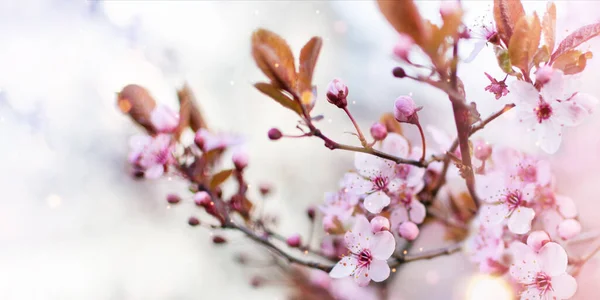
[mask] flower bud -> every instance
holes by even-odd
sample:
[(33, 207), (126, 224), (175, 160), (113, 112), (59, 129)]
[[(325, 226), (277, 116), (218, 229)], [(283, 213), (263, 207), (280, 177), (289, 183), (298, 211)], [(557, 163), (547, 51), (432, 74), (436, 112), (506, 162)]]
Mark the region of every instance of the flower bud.
[(445, 18), (451, 16), (455, 15), (460, 12), (461, 9), (459, 4), (458, 1), (452, 0), (445, 0), (447, 1), (442, 1), (440, 8), (440, 12), (441, 16)]
[(535, 231), (531, 232), (527, 239), (527, 245), (531, 247), (534, 251), (538, 251), (548, 242), (550, 242), (550, 238), (548, 234), (544, 231)]
[(301, 238), (299, 234), (293, 234), (286, 239), (286, 242), (289, 247), (293, 247), (295, 248), (300, 246), (301, 244)]
[(178, 195), (174, 194), (171, 194), (167, 195), (167, 202), (170, 204), (176, 204), (180, 202), (181, 200), (181, 199)]
[(270, 184), (268, 183), (261, 183), (259, 186), (259, 190), (262, 196), (266, 196), (267, 195), (271, 192), (272, 188)]
[(252, 287), (256, 288), (260, 287), (265, 284), (265, 279), (262, 277), (258, 276), (254, 276), (253, 278), (252, 276), (250, 283)]
[(385, 125), (381, 123), (377, 122), (371, 126), (370, 131), (370, 132), (372, 136), (376, 141), (380, 141), (386, 138), (387, 136), (387, 129)]
[(205, 136), (205, 134), (203, 130), (199, 130), (195, 133), (194, 142), (200, 149), (204, 149), (205, 141), (206, 141)]
[(337, 106), (339, 108), (345, 108), (347, 105), (348, 88), (341, 80), (337, 79), (333, 79), (329, 84), (327, 88), (327, 98), (330, 103)]
[(417, 112), (422, 108), (416, 106), (414, 100), (409, 96), (401, 96), (396, 99), (394, 106), (394, 115), (395, 119), (399, 122), (409, 123), (414, 124), (418, 124), (418, 119)]
[(549, 82), (554, 72), (553, 68), (549, 66), (546, 65), (538, 69), (535, 74), (536, 74), (536, 80), (542, 84), (545, 84)]
[(398, 230), (399, 235), (409, 241), (411, 241), (415, 239), (419, 234), (419, 230), (418, 226), (414, 223), (409, 221), (405, 222), (404, 222), (399, 225)]
[(211, 197), (208, 193), (204, 191), (199, 191), (201, 192), (197, 192), (193, 197), (193, 199), (196, 205), (199, 206), (204, 206), (208, 205), (211, 201)]
[(393, 69), (392, 73), (394, 77), (400, 78), (404, 78), (406, 75), (406, 74), (405, 70), (401, 67), (397, 67)]
[(242, 170), (247, 167), (249, 158), (248, 159), (248, 154), (244, 151), (239, 150), (241, 151), (236, 151), (232, 156), (232, 160), (236, 169), (241, 171)]
[(200, 224), (200, 222), (198, 218), (191, 216), (188, 220), (188, 224), (191, 226), (196, 226)]
[(174, 132), (177, 128), (179, 124), (179, 115), (168, 107), (163, 105), (159, 105), (153, 109), (150, 116), (151, 122), (157, 132), (162, 133), (170, 133)]
[(311, 221), (314, 220), (316, 212), (315, 208), (311, 206), (307, 210), (307, 215), (308, 217)]
[(382, 216), (375, 216), (370, 222), (372, 230), (375, 233), (382, 231), (388, 231), (390, 228), (390, 223), (388, 219)]
[(414, 44), (414, 40), (408, 35), (404, 34), (400, 34), (398, 41), (394, 47), (393, 50), (394, 55), (399, 58), (406, 61), (408, 60), (408, 56), (410, 51)]
[(276, 128), (271, 128), (268, 132), (268, 136), (270, 140), (277, 140), (281, 138), (282, 136), (282, 134), (280, 130)]
[(474, 144), (474, 156), (478, 159), (484, 161), (488, 159), (491, 156), (492, 152), (492, 147), (484, 141), (481, 139), (477, 139)]
[(223, 237), (218, 235), (214, 235), (216, 236), (213, 236), (212, 242), (215, 244), (223, 244), (227, 242), (227, 240)]
[(568, 240), (577, 235), (581, 232), (581, 225), (577, 220), (573, 219), (566, 219), (561, 222), (558, 226), (558, 233), (561, 238), (565, 240)]

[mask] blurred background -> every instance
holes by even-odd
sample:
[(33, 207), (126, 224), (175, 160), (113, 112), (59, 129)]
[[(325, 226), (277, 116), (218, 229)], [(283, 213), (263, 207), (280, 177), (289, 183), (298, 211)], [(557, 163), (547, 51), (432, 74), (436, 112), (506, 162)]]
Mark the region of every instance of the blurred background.
[[(212, 128), (245, 135), (250, 156), (249, 178), (252, 184), (270, 182), (276, 188), (265, 207), (280, 216), (282, 233), (307, 233), (309, 228), (304, 212), (308, 205), (321, 203), (324, 192), (336, 189), (341, 173), (352, 167), (352, 153), (327, 151), (319, 140), (297, 140), (269, 141), (265, 132), (275, 126), (293, 134), (296, 118), (255, 90), (251, 84), (265, 80), (250, 56), (250, 35), (257, 27), (264, 27), (284, 36), (296, 54), (311, 36), (319, 35), (325, 40), (314, 79), (320, 93), (315, 112), (324, 114), (323, 131), (341, 141), (356, 142), (348, 133), (352, 127), (343, 114), (325, 101), (324, 91), (331, 78), (340, 77), (350, 86), (350, 108), (364, 129), (391, 107), (396, 96), (410, 93), (422, 107), (421, 121), (455, 134), (449, 104), (441, 92), (390, 76), (392, 68), (397, 65), (390, 52), (398, 36), (382, 17), (373, 1), (133, 1), (1, 0), (0, 4), (0, 240), (0, 299), (286, 299), (286, 286), (279, 285), (255, 290), (247, 282), (262, 270), (240, 266), (234, 262), (235, 253), (253, 251), (253, 244), (239, 235), (228, 234), (230, 242), (225, 248), (212, 245), (209, 230), (189, 227), (185, 222), (193, 209), (192, 205), (168, 209), (164, 197), (171, 192), (185, 193), (186, 185), (175, 178), (139, 182), (131, 178), (127, 164), (128, 137), (140, 132), (116, 107), (115, 95), (126, 84), (135, 83), (147, 87), (157, 101), (177, 109), (176, 89), (189, 82)], [(600, 178), (600, 139), (597, 132), (600, 119), (597, 114), (575, 130), (567, 131), (561, 151), (553, 158), (559, 189), (577, 201), (585, 229), (600, 229), (597, 183)], [(401, 267), (391, 286), (394, 299), (465, 299), (464, 289), (473, 268), (460, 254)], [(469, 100), (475, 101), (484, 117), (504, 105), (483, 89), (489, 83), (483, 72), (501, 77), (491, 50), (487, 48), (474, 61), (459, 68)], [(580, 26), (598, 21), (596, 1), (557, 1), (559, 37)], [(484, 135), (490, 142), (511, 145), (524, 150), (537, 151), (508, 114), (489, 126)], [(491, 17), (491, 1), (464, 1), (469, 25), (485, 24)], [(597, 258), (584, 267), (577, 299), (588, 299), (600, 277)], [(597, 79), (600, 60), (592, 59), (579, 79), (583, 91), (600, 95)], [(438, 19), (439, 1), (417, 1), (425, 17)], [(429, 228), (433, 238), (416, 246), (431, 247), (440, 241), (441, 228)], [(523, 1), (527, 11), (544, 11), (545, 1)], [(417, 138), (417, 131), (409, 127), (406, 135)], [(468, 54), (472, 46), (466, 43), (461, 52)], [(598, 50), (599, 42), (592, 42), (590, 47)]]

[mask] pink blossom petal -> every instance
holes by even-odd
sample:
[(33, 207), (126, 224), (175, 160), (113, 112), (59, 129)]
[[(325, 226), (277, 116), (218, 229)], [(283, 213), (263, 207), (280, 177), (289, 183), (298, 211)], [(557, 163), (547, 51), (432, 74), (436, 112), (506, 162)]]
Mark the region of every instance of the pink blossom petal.
[(538, 102), (539, 98), (538, 92), (532, 84), (522, 81), (514, 80), (516, 81), (511, 82), (509, 90), (511, 91), (508, 97), (513, 98), (517, 106), (525, 104), (534, 105)]
[(376, 213), (380, 213), (382, 209), (390, 204), (390, 198), (386, 193), (379, 191), (372, 193), (365, 198), (364, 203), (365, 208), (370, 212), (376, 214)]
[(357, 268), (354, 274), (354, 279), (357, 284), (362, 287), (364, 287), (368, 285), (371, 280), (370, 276), (369, 271), (366, 267), (361, 267)]
[(564, 240), (568, 240), (574, 237), (580, 233), (582, 228), (580, 222), (574, 219), (566, 219), (561, 222), (558, 227), (558, 233), (560, 237)]
[(509, 271), (512, 277), (520, 283), (525, 284), (529, 284), (533, 282), (536, 274), (540, 271), (541, 266), (536, 260), (536, 256), (532, 249), (528, 246), (520, 242), (514, 242), (510, 245), (509, 250), (513, 258), (513, 262), (511, 266)]
[(564, 99), (565, 95), (565, 85), (564, 74), (559, 70), (554, 70), (550, 78), (549, 82), (543, 85), (540, 92), (541, 96), (543, 97), (545, 101), (550, 102), (554, 101), (558, 99)]
[(371, 181), (364, 178), (356, 173), (346, 173), (342, 179), (342, 183), (347, 190), (352, 193), (358, 195), (362, 195), (367, 193), (371, 191), (373, 187), (373, 185)]
[(520, 207), (515, 210), (509, 218), (508, 223), (508, 227), (511, 232), (518, 234), (525, 234), (531, 230), (531, 223), (534, 217), (535, 217), (535, 213), (533, 209), (525, 207)]
[(557, 234), (558, 225), (562, 222), (563, 218), (557, 211), (553, 210), (548, 210), (544, 212), (543, 213), (542, 217), (544, 229), (550, 236), (555, 237)]
[(482, 219), (486, 225), (496, 225), (502, 223), (506, 218), (509, 212), (509, 210), (507, 206), (503, 204), (495, 204), (491, 205), (484, 205), (481, 209)]
[(410, 220), (415, 223), (418, 224), (422, 223), (426, 215), (426, 209), (424, 205), (419, 201), (415, 199), (411, 202), (409, 212)]
[(155, 179), (159, 178), (163, 175), (164, 171), (164, 166), (162, 165), (154, 165), (148, 169), (144, 172), (144, 176), (149, 179)]
[(555, 195), (555, 198), (558, 209), (561, 215), (566, 218), (573, 218), (577, 216), (577, 208), (574, 202), (570, 197), (558, 195)]
[(151, 122), (154, 127), (158, 132), (162, 132), (167, 133), (172, 132), (178, 127), (179, 123), (179, 117), (177, 113), (168, 107), (163, 105), (159, 105), (152, 111), (150, 116)]
[(396, 133), (389, 133), (387, 137), (383, 140), (380, 147), (376, 147), (381, 151), (395, 156), (407, 158), (409, 151), (409, 145), (406, 139), (402, 136)]
[(553, 290), (554, 297), (557, 299), (570, 299), (575, 293), (577, 289), (577, 283), (574, 277), (565, 273), (559, 275), (551, 277), (551, 282)]
[(538, 289), (534, 286), (531, 286), (529, 287), (521, 293), (520, 299), (523, 300), (542, 300), (542, 295)]
[(370, 265), (369, 272), (369, 276), (373, 281), (377, 282), (381, 282), (388, 278), (390, 274), (390, 268), (386, 261), (384, 260), (373, 260), (371, 264)]
[(527, 239), (527, 245), (533, 249), (534, 251), (538, 251), (542, 248), (544, 244), (550, 241), (550, 238), (546, 232), (542, 231), (535, 231), (530, 233)]
[(353, 273), (357, 266), (357, 259), (351, 256), (346, 256), (339, 261), (329, 273), (332, 278), (343, 278), (349, 276)]
[(583, 93), (579, 93), (579, 91), (576, 95), (571, 98), (569, 102), (572, 102), (586, 110), (588, 114), (590, 114), (594, 112), (598, 104), (599, 100), (595, 97), (589, 94)]
[(553, 154), (557, 152), (560, 146), (562, 139), (562, 129), (560, 124), (551, 121), (547, 121), (537, 127), (538, 131), (538, 141), (540, 148), (544, 151), (549, 154)]
[(393, 211), (390, 217), (391, 224), (391, 228), (395, 229), (401, 223), (409, 220), (408, 212), (406, 208), (404, 206), (400, 206)]
[(370, 249), (372, 254), (375, 259), (380, 260), (386, 260), (391, 256), (395, 249), (395, 240), (392, 234), (388, 231), (382, 231), (377, 233), (371, 238), (370, 245)]
[(505, 189), (505, 182), (503, 174), (499, 172), (494, 172), (486, 175), (478, 175), (476, 178), (476, 189), (477, 193), (485, 202), (490, 203), (494, 203), (500, 200), (503, 196), (501, 192)]
[(536, 175), (537, 179), (537, 183), (543, 186), (550, 184), (552, 179), (552, 175), (550, 163), (546, 160), (539, 160), (537, 164), (537, 170)]
[(372, 236), (371, 226), (369, 222), (364, 215), (359, 215), (355, 217), (355, 223), (352, 230), (345, 233), (344, 239), (347, 247), (351, 252), (356, 253), (360, 252), (363, 249), (369, 247), (369, 240)]
[(354, 162), (357, 172), (361, 175), (368, 178), (380, 175), (380, 171), (381, 167), (385, 161), (381, 158), (369, 154), (363, 153), (356, 153)]
[(539, 256), (540, 263), (542, 270), (550, 276), (556, 276), (565, 273), (567, 267), (568, 259), (566, 252), (559, 244), (553, 242), (549, 242), (542, 247), (539, 252)]

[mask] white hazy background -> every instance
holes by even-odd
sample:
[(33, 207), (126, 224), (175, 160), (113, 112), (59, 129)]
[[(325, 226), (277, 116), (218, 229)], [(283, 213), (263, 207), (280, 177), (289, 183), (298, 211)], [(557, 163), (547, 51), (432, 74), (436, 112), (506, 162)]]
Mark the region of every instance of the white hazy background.
[[(281, 233), (307, 233), (308, 225), (303, 212), (307, 205), (321, 202), (324, 191), (335, 189), (339, 175), (352, 166), (352, 154), (327, 151), (317, 140), (285, 140), (274, 143), (265, 138), (268, 128), (276, 126), (293, 133), (295, 117), (253, 89), (252, 83), (265, 79), (250, 59), (250, 34), (256, 27), (266, 27), (284, 36), (296, 53), (313, 34), (324, 37), (324, 46), (316, 72), (315, 83), (321, 91), (316, 110), (326, 116), (322, 126), (328, 134), (342, 141), (354, 142), (352, 136), (343, 133), (352, 129), (342, 113), (326, 103), (323, 90), (333, 77), (343, 78), (350, 87), (351, 106), (365, 130), (380, 113), (390, 110), (395, 97), (409, 93), (424, 107), (421, 118), (453, 131), (448, 103), (440, 92), (391, 77), (391, 70), (396, 64), (390, 55), (397, 35), (379, 14), (375, 2), (245, 1), (130, 1), (0, 0), (0, 215), (0, 299), (285, 299), (285, 286), (252, 289), (247, 281), (262, 270), (239, 266), (233, 261), (235, 253), (257, 251), (251, 243), (237, 234), (227, 234), (230, 243), (224, 247), (213, 246), (207, 229), (187, 227), (186, 220), (195, 210), (190, 204), (167, 209), (164, 196), (172, 191), (185, 195), (186, 184), (174, 180), (136, 181), (130, 178), (126, 162), (128, 138), (140, 131), (115, 107), (115, 93), (130, 82), (146, 86), (157, 100), (176, 109), (176, 91), (186, 80), (194, 90), (212, 127), (246, 135), (251, 158), (249, 173), (252, 183), (273, 182), (276, 192), (268, 201), (266, 209), (281, 215)], [(560, 188), (580, 203), (582, 223), (588, 228), (600, 228), (595, 182), (598, 178), (600, 141), (595, 130), (600, 121), (596, 116), (575, 133), (567, 131), (565, 144), (556, 160)], [(402, 299), (463, 299), (464, 283), (473, 268), (458, 255), (405, 266), (394, 279), (392, 295)], [(501, 76), (489, 49), (460, 70), (469, 98), (476, 101), (484, 117), (502, 105), (482, 90), (488, 83), (482, 71)], [(595, 2), (558, 1), (560, 37), (567, 35), (566, 29), (597, 21)], [(491, 125), (486, 136), (491, 141), (534, 150), (531, 140), (515, 127), (508, 116)], [(594, 58), (581, 78), (582, 90), (600, 95), (597, 79), (598, 59)], [(470, 21), (490, 12), (489, 3), (482, 1), (465, 1)], [(593, 291), (593, 281), (600, 279), (594, 260), (585, 270), (580, 290)], [(439, 2), (419, 1), (425, 15), (436, 19)], [(525, 9), (542, 11), (546, 4), (540, 1), (525, 1)], [(408, 135), (415, 136), (414, 128), (407, 128)], [(431, 229), (439, 237), (440, 229)]]

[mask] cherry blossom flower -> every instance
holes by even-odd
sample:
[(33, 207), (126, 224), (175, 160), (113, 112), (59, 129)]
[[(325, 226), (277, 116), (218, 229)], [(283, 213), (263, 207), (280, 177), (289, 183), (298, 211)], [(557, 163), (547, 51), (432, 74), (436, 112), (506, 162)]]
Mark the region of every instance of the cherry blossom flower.
[(515, 81), (511, 83), (511, 94), (515, 104), (518, 117), (521, 123), (536, 134), (537, 142), (541, 149), (548, 153), (555, 153), (559, 148), (562, 138), (562, 128), (565, 126), (578, 126), (588, 115), (592, 113), (598, 101), (595, 97), (587, 94), (577, 92), (570, 89), (565, 82), (567, 79), (560, 70), (555, 70), (547, 83), (543, 85), (539, 93), (532, 84), (522, 81)]
[(547, 160), (543, 160), (529, 154), (517, 151), (516, 149), (506, 148), (495, 148), (493, 153), (492, 158), (497, 168), (503, 172), (509, 177), (506, 180), (518, 182), (525, 184), (531, 183), (535, 184), (539, 187), (550, 185), (552, 181), (552, 174), (550, 164)]
[(240, 137), (232, 135), (224, 134), (214, 134), (203, 128), (201, 128), (196, 132), (194, 142), (204, 151), (210, 151), (216, 149), (224, 149), (228, 147), (233, 146), (240, 145), (243, 141)]
[(506, 268), (500, 262), (505, 249), (503, 238), (502, 240), (504, 230), (502, 225), (489, 226), (485, 226), (478, 221), (474, 221), (474, 229), (475, 229), (465, 242), (465, 251), (468, 255), (471, 261), (478, 264), (481, 272), (486, 273), (502, 273)]
[(527, 205), (534, 199), (535, 191), (535, 185), (529, 184), (523, 186), (511, 184), (510, 182), (506, 183), (502, 174), (496, 172), (483, 176), (478, 176), (476, 183), (477, 194), (488, 204), (481, 208), (482, 220), (486, 223), (493, 225), (499, 224), (508, 218), (508, 227), (511, 232), (518, 234), (523, 234), (528, 232), (531, 228), (531, 223), (535, 215), (535, 211)]
[(510, 268), (510, 274), (523, 288), (520, 299), (525, 300), (560, 299), (568, 299), (572, 297), (576, 291), (577, 287), (577, 282), (572, 276), (566, 273), (568, 258), (566, 252), (559, 244), (552, 242), (546, 243), (537, 253), (530, 247), (520, 242), (513, 242), (510, 247), (513, 257), (513, 263)]
[(390, 219), (392, 224), (392, 228), (397, 228), (397, 226), (403, 222), (408, 221), (418, 224), (422, 223), (425, 217), (426, 213), (426, 209), (424, 205), (411, 193), (400, 194), (399, 198), (398, 207), (391, 213)]
[(360, 286), (366, 286), (372, 280), (376, 282), (380, 282), (388, 278), (390, 273), (390, 269), (387, 263), (387, 259), (390, 258), (395, 249), (395, 241), (393, 235), (388, 231), (381, 231), (374, 234), (371, 229), (371, 225), (364, 215), (356, 216), (356, 222), (352, 230), (347, 232), (344, 237), (347, 247), (350, 253), (339, 261), (330, 272), (330, 276), (334, 278), (343, 278), (352, 275), (356, 283)]
[(474, 45), (473, 49), (469, 55), (464, 61), (466, 63), (472, 62), (483, 49), (487, 44), (489, 42), (494, 43), (498, 43), (499, 39), (497, 30), (494, 23), (490, 23), (486, 25), (482, 25), (474, 30), (469, 28), (469, 34), (472, 39), (477, 41)]
[(483, 72), (486, 76), (491, 82), (488, 86), (485, 87), (485, 91), (489, 91), (489, 92), (494, 94), (496, 100), (500, 99), (501, 97), (506, 96), (509, 92), (508, 87), (505, 82), (505, 80), (499, 81), (497, 80), (487, 73)]
[(171, 136), (167, 134), (160, 134), (154, 137), (143, 135), (133, 136), (130, 140), (130, 145), (131, 151), (129, 155), (129, 160), (135, 167), (140, 169), (146, 178), (156, 179), (163, 175), (167, 166), (175, 161), (172, 155), (174, 149), (174, 145)]
[(177, 128), (179, 124), (179, 115), (174, 111), (168, 107), (164, 105), (160, 105), (155, 107), (150, 116), (151, 121), (154, 127), (158, 132), (163, 133), (170, 133), (174, 132)]
[(358, 205), (359, 197), (353, 193), (346, 190), (346, 188), (334, 193), (325, 193), (325, 201), (324, 205), (320, 206), (320, 210), (324, 213), (323, 223), (325, 227), (331, 226), (333, 224), (337, 221), (344, 223), (351, 217), (357, 203)]

